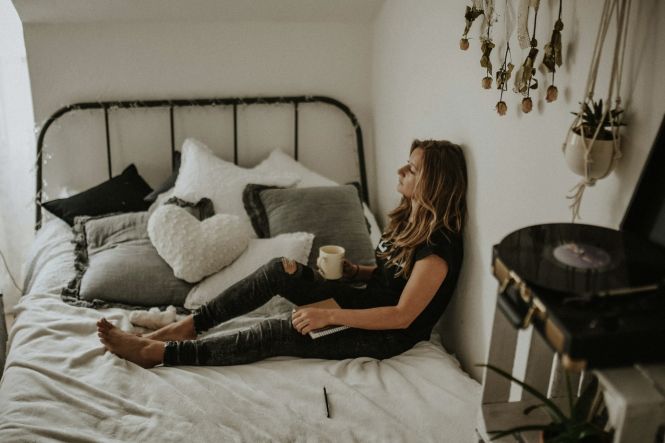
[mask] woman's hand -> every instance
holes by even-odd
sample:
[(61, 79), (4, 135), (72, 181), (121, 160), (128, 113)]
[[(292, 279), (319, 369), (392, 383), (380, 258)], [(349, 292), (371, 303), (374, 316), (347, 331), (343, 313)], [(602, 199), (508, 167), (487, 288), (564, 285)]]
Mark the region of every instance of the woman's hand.
[(343, 269), (342, 276), (344, 279), (351, 280), (358, 276), (359, 270), (359, 265), (353, 263), (345, 259), (343, 261)]
[(292, 325), (298, 332), (304, 335), (312, 331), (312, 330), (322, 328), (330, 324), (328, 309), (314, 308), (303, 308), (295, 310), (292, 314)]

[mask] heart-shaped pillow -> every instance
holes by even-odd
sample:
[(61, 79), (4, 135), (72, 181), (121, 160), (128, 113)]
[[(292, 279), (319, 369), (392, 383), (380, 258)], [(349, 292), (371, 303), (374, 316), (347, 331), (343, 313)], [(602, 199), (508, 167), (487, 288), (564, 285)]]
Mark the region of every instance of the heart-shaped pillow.
[(246, 224), (242, 222), (238, 216), (226, 214), (218, 214), (204, 220), (200, 221), (183, 208), (175, 205), (162, 205), (151, 216), (148, 223), (148, 233), (151, 241), (159, 254), (172, 268), (176, 277), (191, 283), (195, 283), (207, 276), (220, 270), (234, 261), (247, 248), (249, 240), (249, 231)]

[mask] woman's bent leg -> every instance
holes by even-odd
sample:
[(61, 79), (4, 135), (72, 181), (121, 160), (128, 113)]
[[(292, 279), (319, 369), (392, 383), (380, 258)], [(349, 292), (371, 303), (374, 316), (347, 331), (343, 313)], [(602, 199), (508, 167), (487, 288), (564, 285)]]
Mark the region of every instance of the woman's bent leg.
[(306, 304), (328, 297), (315, 290), (320, 283), (312, 269), (288, 259), (274, 258), (244, 279), (238, 282), (202, 307), (193, 316), (195, 331), (199, 333), (230, 319), (250, 312), (266, 303), (275, 295), (279, 294), (296, 304)]
[(365, 356), (380, 359), (388, 358), (401, 353), (412, 347), (414, 342), (399, 331), (374, 331), (355, 329), (349, 329), (315, 339), (299, 333), (293, 328), (289, 319), (270, 319), (261, 322), (250, 328), (232, 334), (209, 337), (204, 339), (166, 343), (164, 355), (164, 365), (170, 366), (181, 365), (212, 365), (216, 366), (244, 364), (276, 356), (294, 356), (308, 358), (341, 359)]

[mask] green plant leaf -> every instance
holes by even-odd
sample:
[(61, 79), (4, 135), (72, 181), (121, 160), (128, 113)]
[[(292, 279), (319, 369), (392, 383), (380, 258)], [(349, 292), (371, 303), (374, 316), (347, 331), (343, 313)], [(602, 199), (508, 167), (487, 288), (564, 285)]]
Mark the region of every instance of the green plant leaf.
[(528, 425), (515, 427), (508, 430), (502, 431), (488, 431), (489, 434), (492, 434), (490, 440), (498, 439), (509, 435), (513, 435), (521, 432), (536, 431), (543, 431), (551, 427), (551, 425)]
[(510, 374), (495, 366), (488, 364), (481, 364), (476, 366), (478, 366), (490, 369), (502, 376), (518, 384), (525, 390), (544, 403), (548, 409), (552, 411), (556, 417), (557, 421), (563, 422), (567, 420), (566, 416), (557, 405), (533, 387), (517, 379)]
[(547, 406), (543, 403), (540, 404), (532, 405), (524, 409), (523, 413), (524, 415), (528, 415), (535, 410), (539, 409)]

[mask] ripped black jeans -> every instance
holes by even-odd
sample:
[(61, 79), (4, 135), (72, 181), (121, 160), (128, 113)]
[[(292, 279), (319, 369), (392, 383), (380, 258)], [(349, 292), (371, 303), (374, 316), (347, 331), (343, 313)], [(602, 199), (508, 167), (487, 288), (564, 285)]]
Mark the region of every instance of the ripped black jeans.
[[(248, 363), (275, 356), (295, 356), (307, 358), (342, 359), (364, 356), (380, 359), (388, 358), (406, 351), (416, 343), (400, 330), (365, 330), (352, 328), (315, 339), (301, 334), (293, 327), (290, 319), (267, 319), (239, 332), (208, 337), (201, 339), (165, 343), (164, 365), (234, 365)], [(193, 316), (196, 332), (200, 333), (234, 317), (248, 313), (269, 301), (277, 293), (298, 306), (333, 297), (342, 308), (359, 309), (388, 305), (381, 296), (366, 289), (357, 289), (341, 282), (324, 280), (313, 269), (298, 263), (295, 272), (289, 273), (285, 270), (282, 260), (277, 258), (272, 260), (249, 276), (234, 285), (198, 310)]]

